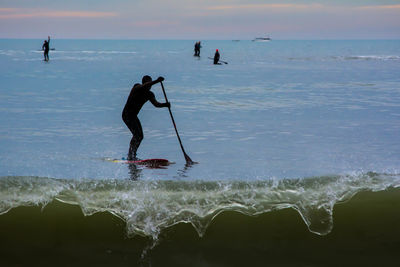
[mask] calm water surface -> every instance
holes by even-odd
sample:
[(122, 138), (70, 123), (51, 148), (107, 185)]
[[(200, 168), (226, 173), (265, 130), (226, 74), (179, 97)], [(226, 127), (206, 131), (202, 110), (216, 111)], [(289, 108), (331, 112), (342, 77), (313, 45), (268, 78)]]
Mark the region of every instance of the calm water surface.
[[(0, 176), (38, 176), (71, 179), (81, 178), (102, 179), (116, 178), (208, 180), (254, 180), (294, 178), (336, 174), (375, 172), (380, 173), (398, 173), (400, 160), (400, 75), (400, 41), (273, 41), (265, 43), (246, 41), (202, 41), (201, 58), (192, 57), (194, 41), (145, 41), (51, 40), (50, 62), (44, 63), (41, 49), (42, 40), (0, 40)], [(145, 74), (165, 77), (165, 87), (186, 152), (198, 164), (187, 168), (167, 110), (155, 108), (148, 102), (139, 114), (145, 137), (137, 153), (140, 158), (166, 158), (176, 163), (165, 169), (136, 169), (124, 164), (105, 162), (102, 158), (120, 158), (126, 156), (131, 135), (121, 118), (121, 112), (131, 88)], [(213, 57), (215, 49), (219, 49), (223, 60), (229, 63), (215, 66), (208, 57)], [(164, 101), (160, 85), (155, 85), (152, 90), (160, 101)]]

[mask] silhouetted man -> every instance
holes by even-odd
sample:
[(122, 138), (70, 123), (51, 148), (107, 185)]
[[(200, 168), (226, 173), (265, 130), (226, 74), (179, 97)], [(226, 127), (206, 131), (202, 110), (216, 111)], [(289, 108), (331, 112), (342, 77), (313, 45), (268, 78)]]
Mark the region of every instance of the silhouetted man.
[(194, 56), (196, 56), (200, 57), (200, 54), (201, 42), (199, 41), (195, 43), (194, 49), (195, 53)]
[(122, 113), (122, 118), (124, 122), (127, 126), (131, 132), (133, 136), (130, 142), (128, 157), (128, 161), (129, 160), (135, 159), (137, 150), (143, 138), (143, 132), (141, 124), (137, 116), (143, 105), (149, 100), (154, 106), (158, 108), (165, 107), (170, 107), (170, 102), (163, 103), (159, 103), (156, 99), (154, 93), (150, 91), (152, 86), (157, 83), (161, 82), (165, 79), (163, 77), (159, 77), (157, 80), (153, 81), (151, 77), (146, 75), (142, 79), (142, 84), (135, 84), (132, 89), (126, 103)]
[(214, 56), (214, 64), (219, 64), (220, 55), (218, 50), (217, 48)]
[(49, 52), (50, 48), (49, 49), (50, 40), (50, 36), (48, 36), (48, 40), (45, 40), (42, 46), (42, 50), (44, 51), (44, 61), (49, 61), (49, 54), (48, 56)]

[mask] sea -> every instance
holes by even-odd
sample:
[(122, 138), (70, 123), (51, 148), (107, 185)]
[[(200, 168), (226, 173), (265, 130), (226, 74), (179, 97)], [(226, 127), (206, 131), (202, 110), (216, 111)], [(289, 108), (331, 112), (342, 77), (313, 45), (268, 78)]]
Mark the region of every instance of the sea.
[[(201, 40), (201, 57), (193, 57), (195, 40), (73, 40), (52, 38), (50, 45), (49, 62), (43, 61), (42, 39), (0, 39), (0, 266), (395, 266), (398, 262), (400, 243), (400, 40), (272, 40), (268, 42), (245, 40)], [(126, 158), (132, 135), (120, 117), (131, 89), (145, 75), (165, 78), (163, 84), (181, 142), (181, 147), (168, 109), (145, 104), (138, 115), (145, 135), (137, 154), (140, 159), (165, 158), (172, 163), (168, 166), (144, 166), (111, 160)], [(166, 102), (160, 83), (151, 88), (159, 102)], [(217, 48), (221, 54), (221, 65), (214, 65), (212, 59)], [(196, 164), (187, 164), (182, 149)]]

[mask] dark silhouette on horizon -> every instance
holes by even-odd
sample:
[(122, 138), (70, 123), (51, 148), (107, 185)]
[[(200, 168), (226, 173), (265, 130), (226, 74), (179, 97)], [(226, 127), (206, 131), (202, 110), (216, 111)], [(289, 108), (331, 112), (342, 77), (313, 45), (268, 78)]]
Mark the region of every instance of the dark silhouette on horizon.
[(48, 40), (44, 40), (44, 42), (42, 46), (42, 50), (44, 51), (44, 61), (49, 61), (49, 57), (50, 43), (50, 36), (48, 36)]
[(137, 149), (138, 149), (143, 138), (143, 132), (142, 127), (140, 121), (137, 116), (144, 104), (149, 100), (156, 108), (170, 107), (170, 102), (163, 103), (159, 103), (156, 99), (154, 93), (150, 91), (152, 86), (157, 83), (161, 82), (165, 79), (162, 77), (160, 77), (156, 80), (154, 82), (150, 76), (147, 75), (142, 77), (142, 84), (137, 83), (132, 88), (122, 113), (122, 118), (124, 122), (127, 126), (133, 135), (130, 144), (128, 155), (128, 160), (136, 159)]
[(200, 57), (200, 54), (201, 42), (199, 41), (195, 43), (194, 48), (194, 52), (195, 52), (194, 56)]
[(220, 55), (218, 50), (217, 48), (214, 56), (214, 60), (213, 58), (214, 62), (214, 64), (218, 64), (219, 66), (220, 62), (219, 64)]

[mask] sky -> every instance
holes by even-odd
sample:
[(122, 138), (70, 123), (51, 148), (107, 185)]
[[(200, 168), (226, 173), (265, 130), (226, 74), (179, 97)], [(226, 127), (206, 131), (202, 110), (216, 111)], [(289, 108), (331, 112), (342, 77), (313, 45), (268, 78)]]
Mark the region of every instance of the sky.
[(267, 36), (276, 39), (400, 39), (400, 0), (234, 0), (66, 0), (0, 0), (0, 38), (45, 38), (49, 35), (54, 38), (65, 39), (186, 39), (194, 40), (209, 39), (250, 39)]

